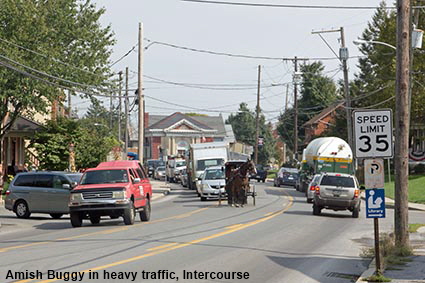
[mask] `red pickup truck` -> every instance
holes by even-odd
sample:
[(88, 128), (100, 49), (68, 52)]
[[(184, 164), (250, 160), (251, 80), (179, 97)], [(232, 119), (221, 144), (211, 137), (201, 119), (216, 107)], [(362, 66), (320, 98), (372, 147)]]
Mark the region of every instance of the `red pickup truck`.
[(90, 219), (92, 224), (98, 224), (102, 216), (109, 216), (113, 219), (122, 216), (126, 225), (130, 225), (134, 224), (136, 212), (139, 212), (141, 221), (149, 221), (151, 213), (151, 207), (150, 200), (152, 196), (152, 188), (146, 174), (137, 161), (113, 161), (100, 163), (96, 168), (87, 169), (81, 179), (80, 184), (71, 191), (69, 204), (71, 223), (73, 227), (81, 227), (83, 219)]

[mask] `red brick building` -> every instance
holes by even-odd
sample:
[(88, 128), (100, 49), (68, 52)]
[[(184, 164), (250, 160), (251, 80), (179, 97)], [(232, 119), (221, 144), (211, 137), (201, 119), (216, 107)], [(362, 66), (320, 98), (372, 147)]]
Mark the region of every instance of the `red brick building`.
[(335, 120), (336, 111), (344, 105), (344, 102), (339, 102), (341, 103), (334, 104), (326, 108), (303, 125), (305, 129), (305, 138), (304, 143), (307, 144), (314, 138), (320, 136), (329, 126), (334, 126)]

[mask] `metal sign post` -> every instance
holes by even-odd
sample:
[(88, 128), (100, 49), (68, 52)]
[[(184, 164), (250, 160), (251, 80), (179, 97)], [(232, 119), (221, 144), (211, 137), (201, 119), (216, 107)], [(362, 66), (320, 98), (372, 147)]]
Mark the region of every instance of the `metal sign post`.
[(384, 178), (384, 163), (382, 158), (386, 157), (391, 158), (393, 155), (393, 141), (392, 118), (392, 109), (377, 109), (375, 110), (362, 110), (353, 112), (354, 128), (354, 134), (355, 154), (357, 158), (373, 158), (364, 160), (366, 193), (366, 218), (374, 218), (375, 251), (376, 263), (376, 274), (381, 274), (381, 262), (379, 244), (379, 218), (385, 218), (385, 203)]
[(375, 247), (376, 270), (376, 274), (381, 274), (381, 257), (379, 243), (379, 223), (378, 218), (385, 218), (385, 193), (384, 189), (366, 189), (366, 218), (374, 218), (374, 225)]

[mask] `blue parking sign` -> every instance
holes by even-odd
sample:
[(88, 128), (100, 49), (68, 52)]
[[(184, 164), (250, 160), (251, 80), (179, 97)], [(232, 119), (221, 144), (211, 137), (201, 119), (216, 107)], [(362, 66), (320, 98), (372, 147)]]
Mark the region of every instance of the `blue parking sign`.
[(366, 217), (369, 218), (385, 218), (385, 193), (384, 189), (367, 189), (366, 192)]

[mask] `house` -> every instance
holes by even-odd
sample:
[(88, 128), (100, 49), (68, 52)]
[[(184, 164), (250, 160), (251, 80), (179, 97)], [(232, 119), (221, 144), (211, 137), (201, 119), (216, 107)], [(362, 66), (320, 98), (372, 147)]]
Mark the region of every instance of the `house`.
[[(160, 115), (150, 115), (145, 112), (145, 126), (144, 159), (158, 159), (163, 156), (178, 155), (183, 155), (191, 143), (197, 143), (217, 141), (224, 141), (226, 135), (226, 131), (222, 115), (216, 116), (191, 116), (176, 112), (168, 116)], [(130, 132), (130, 150), (134, 151), (137, 147), (137, 131)]]
[(27, 140), (33, 136), (35, 132), (41, 129), (41, 125), (38, 123), (26, 118), (19, 116), (1, 142), (0, 151), (0, 171), (2, 176), (2, 180), (9, 174), (13, 174), (20, 170), (24, 170), (25, 164), (29, 161), (36, 164), (36, 158), (31, 151), (26, 150)]
[(329, 126), (334, 126), (336, 114), (336, 111), (344, 106), (344, 102), (339, 102), (324, 109), (318, 114), (312, 118), (301, 127), (305, 127), (305, 137), (304, 144), (308, 144), (312, 139), (321, 135), (326, 131)]

